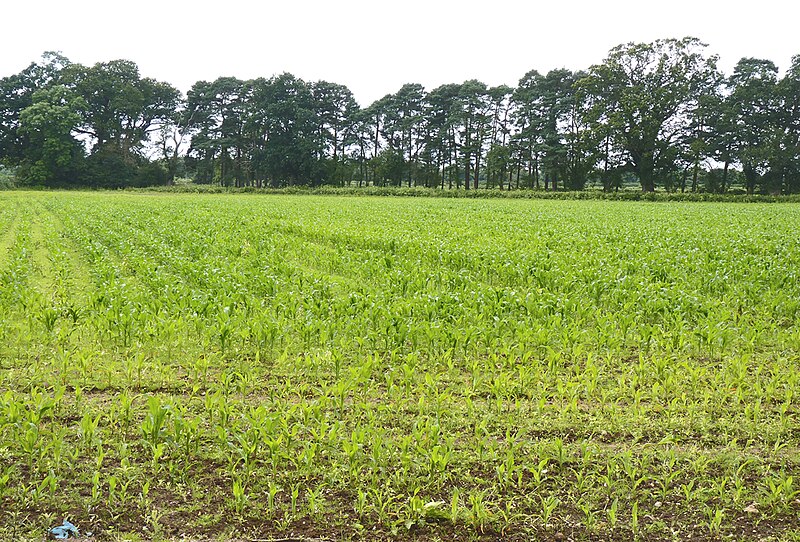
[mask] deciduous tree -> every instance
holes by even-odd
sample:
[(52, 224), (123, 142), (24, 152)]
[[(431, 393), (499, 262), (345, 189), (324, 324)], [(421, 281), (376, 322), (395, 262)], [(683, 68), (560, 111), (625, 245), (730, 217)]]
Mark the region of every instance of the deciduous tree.
[(633, 172), (637, 175), (643, 191), (654, 191), (659, 174), (674, 168), (672, 149), (675, 142), (688, 129), (701, 97), (711, 92), (717, 79), (716, 56), (705, 55), (705, 45), (697, 39), (688, 37), (681, 39), (666, 39), (648, 43), (629, 43), (613, 48), (603, 63), (591, 67), (585, 82), (587, 89), (605, 109), (612, 141), (624, 151)]

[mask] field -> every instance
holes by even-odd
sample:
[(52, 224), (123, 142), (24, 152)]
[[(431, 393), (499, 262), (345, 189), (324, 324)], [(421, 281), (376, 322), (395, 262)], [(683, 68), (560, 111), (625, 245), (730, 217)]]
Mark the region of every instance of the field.
[(800, 427), (798, 420), (800, 327), (800, 206), (792, 204), (732, 204), (409, 199), (299, 196), (16, 193), (0, 193), (0, 534), (9, 540), (40, 539), (65, 517), (100, 540), (176, 539), (407, 540), (800, 540)]

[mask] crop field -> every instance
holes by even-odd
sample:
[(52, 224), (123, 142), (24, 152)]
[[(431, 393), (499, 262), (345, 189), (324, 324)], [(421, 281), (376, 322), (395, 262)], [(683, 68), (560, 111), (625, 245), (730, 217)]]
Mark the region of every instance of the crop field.
[(800, 540), (800, 370), (800, 205), (417, 199), (295, 196), (43, 193), (0, 193), (0, 538), (41, 540), (66, 518), (97, 540), (181, 539), (226, 540)]

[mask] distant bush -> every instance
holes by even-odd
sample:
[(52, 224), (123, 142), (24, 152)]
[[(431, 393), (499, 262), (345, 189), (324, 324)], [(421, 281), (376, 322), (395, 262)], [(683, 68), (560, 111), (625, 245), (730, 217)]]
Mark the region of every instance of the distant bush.
[(0, 166), (0, 190), (7, 190), (15, 188), (16, 185), (13, 171), (4, 167)]
[(659, 202), (800, 202), (800, 195), (775, 196), (771, 195), (748, 195), (740, 191), (721, 194), (716, 193), (644, 192), (637, 190), (623, 190), (615, 192), (605, 192), (598, 190), (568, 191), (518, 190), (480, 189), (467, 191), (462, 190), (414, 187), (335, 187), (331, 186), (270, 188), (242, 187), (238, 188), (204, 184), (182, 183), (170, 186), (148, 187), (148, 191), (179, 193), (204, 193), (211, 194), (234, 193), (326, 195), (337, 196), (419, 197), (456, 198), (472, 198), (477, 199), (490, 198), (576, 200), (648, 201)]

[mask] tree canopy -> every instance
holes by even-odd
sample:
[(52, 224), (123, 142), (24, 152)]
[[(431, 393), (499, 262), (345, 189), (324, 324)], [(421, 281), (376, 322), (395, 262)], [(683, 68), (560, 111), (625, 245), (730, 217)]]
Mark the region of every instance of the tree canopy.
[(277, 187), (299, 185), (405, 185), (475, 190), (481, 187), (508, 189), (581, 190), (591, 183), (612, 191), (625, 183), (638, 183), (641, 189), (728, 191), (737, 186), (749, 193), (800, 193), (800, 54), (783, 75), (770, 59), (742, 58), (729, 76), (718, 71), (717, 60), (696, 37), (619, 45), (610, 51), (604, 61), (585, 70), (556, 69), (544, 74), (532, 69), (515, 86), (492, 87), (473, 79), (429, 89), (413, 82), (362, 108), (345, 85), (324, 81), (305, 81), (289, 73), (249, 80), (227, 77), (195, 83), (185, 96), (168, 83), (141, 76), (135, 62), (116, 60), (88, 66), (72, 63), (58, 53), (47, 53), (20, 73), (0, 79), (0, 164), (13, 171), (22, 185), (119, 187), (170, 183), (179, 174), (197, 182), (234, 186)]

